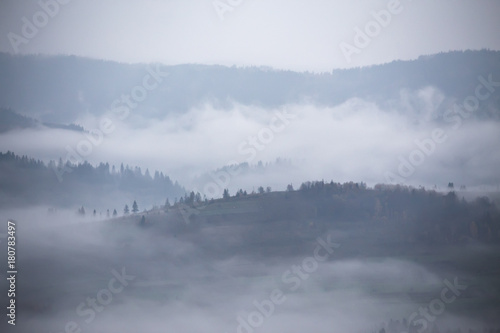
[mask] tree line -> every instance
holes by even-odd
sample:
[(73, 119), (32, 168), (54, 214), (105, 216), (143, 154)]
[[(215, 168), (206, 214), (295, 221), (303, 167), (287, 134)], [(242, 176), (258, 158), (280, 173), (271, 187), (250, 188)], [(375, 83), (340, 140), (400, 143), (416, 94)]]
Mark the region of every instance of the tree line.
[[(121, 164), (118, 168), (105, 162), (94, 166), (87, 162), (75, 164), (68, 161), (64, 163), (60, 158), (58, 162), (52, 160), (48, 163), (25, 156), (19, 156), (10, 151), (6, 153), (0, 152), (0, 206), (9, 206), (7, 207), (45, 204), (60, 207), (69, 207), (85, 203), (89, 206), (98, 206), (105, 202), (127, 194), (142, 198), (146, 201), (152, 202), (162, 200), (166, 197), (179, 197), (185, 194), (185, 189), (177, 182), (172, 180), (162, 172), (156, 170), (152, 176), (148, 169), (143, 172), (140, 167), (132, 167)], [(61, 182), (57, 177), (55, 169), (64, 167), (70, 170)]]

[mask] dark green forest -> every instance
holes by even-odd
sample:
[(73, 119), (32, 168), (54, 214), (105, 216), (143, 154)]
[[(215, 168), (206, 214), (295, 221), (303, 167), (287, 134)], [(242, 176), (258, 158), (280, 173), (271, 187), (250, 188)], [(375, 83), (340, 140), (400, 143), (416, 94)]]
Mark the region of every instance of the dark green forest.
[[(85, 205), (94, 206), (109, 199), (114, 196), (133, 195), (143, 198), (147, 201), (152, 198), (162, 198), (162, 202), (168, 197), (181, 197), (185, 192), (181, 185), (171, 179), (162, 172), (156, 171), (152, 174), (148, 170), (142, 171), (139, 167), (121, 166), (116, 167), (103, 162), (95, 167), (87, 162), (73, 164), (68, 161), (64, 163), (61, 159), (57, 162), (51, 161), (47, 164), (41, 161), (25, 156), (17, 156), (12, 152), (0, 153), (0, 207), (7, 208), (30, 205), (47, 205), (57, 207), (69, 207)], [(64, 177), (57, 176), (64, 172)]]

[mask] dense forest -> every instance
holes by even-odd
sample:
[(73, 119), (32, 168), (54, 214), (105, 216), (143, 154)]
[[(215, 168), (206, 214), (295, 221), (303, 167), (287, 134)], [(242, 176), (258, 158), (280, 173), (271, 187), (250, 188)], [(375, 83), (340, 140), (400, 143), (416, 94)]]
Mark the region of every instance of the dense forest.
[(347, 223), (347, 228), (375, 228), (392, 242), (403, 244), (458, 244), (476, 240), (485, 243), (500, 243), (500, 211), (488, 197), (479, 197), (472, 201), (467, 201), (452, 190), (446, 193), (400, 185), (389, 185), (379, 184), (370, 189), (363, 183), (348, 182), (343, 184), (332, 182), (317, 181), (303, 183), (297, 191), (289, 184), (287, 191), (273, 192), (270, 187), (260, 187), (252, 193), (242, 190), (237, 191), (233, 196), (225, 189), (222, 199), (202, 200), (201, 195), (193, 192), (187, 194), (171, 207), (167, 205), (166, 209), (173, 209), (180, 214), (170, 222), (176, 221), (181, 225), (188, 221), (191, 226), (210, 224), (254, 224), (259, 228), (268, 223), (282, 221), (286, 226), (280, 231), (285, 240), (289, 230), (307, 228), (311, 222), (316, 232)]
[[(1, 203), (3, 207), (22, 205), (51, 205), (55, 207), (85, 207), (89, 210), (97, 204), (91, 197), (115, 193), (127, 193), (145, 203), (152, 202), (163, 203), (168, 198), (172, 204), (184, 205), (191, 208), (188, 218), (211, 220), (209, 216), (203, 218), (206, 207), (219, 203), (249, 202), (256, 204), (246, 217), (259, 221), (288, 220), (292, 223), (301, 223), (309, 219), (316, 219), (315, 223), (328, 225), (334, 221), (351, 221), (376, 224), (397, 232), (402, 242), (423, 241), (433, 243), (451, 243), (474, 239), (485, 242), (500, 242), (500, 211), (488, 197), (479, 197), (470, 202), (458, 196), (451, 186), (448, 193), (401, 185), (389, 185), (379, 184), (370, 189), (363, 183), (348, 182), (344, 184), (320, 181), (304, 182), (296, 191), (290, 184), (285, 192), (272, 192), (271, 187), (258, 186), (250, 193), (242, 189), (231, 195), (227, 189), (223, 192), (222, 199), (213, 200), (194, 192), (187, 193), (183, 187), (158, 170), (152, 175), (147, 169), (144, 173), (139, 167), (121, 166), (117, 168), (106, 163), (101, 163), (95, 167), (87, 162), (76, 164), (51, 161), (46, 165), (42, 161), (8, 152), (0, 154), (0, 173)], [(127, 201), (123, 196), (117, 207), (120, 214)], [(61, 182), (57, 175), (57, 170), (65, 169), (65, 177)]]
[[(142, 171), (140, 167), (133, 167), (121, 165), (117, 167), (104, 163), (94, 166), (86, 162), (74, 164), (60, 160), (56, 162), (51, 160), (47, 165), (42, 161), (24, 156), (17, 156), (12, 152), (0, 153), (0, 206), (5, 208), (26, 205), (48, 205), (58, 207), (68, 207), (86, 205), (98, 207), (110, 200), (115, 196), (119, 199), (128, 194), (139, 197), (145, 202), (164, 202), (165, 198), (173, 198), (182, 196), (186, 191), (177, 183), (161, 172), (155, 171), (152, 175), (148, 170)], [(64, 169), (64, 178), (57, 177)]]

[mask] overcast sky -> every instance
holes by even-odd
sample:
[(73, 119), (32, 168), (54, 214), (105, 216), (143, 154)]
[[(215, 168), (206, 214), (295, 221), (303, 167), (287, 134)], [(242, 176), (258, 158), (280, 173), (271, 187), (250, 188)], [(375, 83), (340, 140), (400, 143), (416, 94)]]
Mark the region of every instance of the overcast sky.
[[(57, 0), (28, 1), (24, 0), (0, 0), (0, 51), (15, 53), (70, 54), (128, 62), (145, 62), (156, 61), (168, 64), (196, 63), (244, 66), (248, 65), (267, 66), (297, 70), (328, 71), (332, 69), (383, 63), (398, 59), (412, 59), (421, 55), (453, 50), (489, 48), (500, 51), (500, 1), (490, 0), (421, 0), (417, 1), (405, 0), (220, 0), (73, 0), (56, 8), (49, 6), (52, 16), (41, 13), (41, 3), (52, 3)], [(355, 43), (356, 27), (362, 30), (371, 29), (372, 38), (363, 45)], [(386, 21), (375, 25), (373, 13), (387, 10), (391, 17), (380, 17)], [(30, 31), (29, 24), (34, 24), (36, 31)], [(341, 45), (350, 52), (342, 52)]]

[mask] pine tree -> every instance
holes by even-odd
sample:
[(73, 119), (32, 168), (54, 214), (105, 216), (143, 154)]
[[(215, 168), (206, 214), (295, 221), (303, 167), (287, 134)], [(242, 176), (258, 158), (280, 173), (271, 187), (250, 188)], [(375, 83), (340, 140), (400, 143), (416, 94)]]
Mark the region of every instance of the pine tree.
[(124, 215), (128, 215), (129, 213), (129, 208), (127, 204), (126, 204), (124, 208)]
[(134, 214), (138, 212), (139, 210), (138, 206), (135, 200), (134, 201), (132, 207), (132, 211)]
[(116, 217), (117, 216), (117, 212), (115, 208), (113, 211), (113, 217)]
[(195, 195), (194, 191), (191, 191), (188, 198), (187, 196), (185, 202), (185, 203), (190, 205), (194, 204), (195, 200)]

